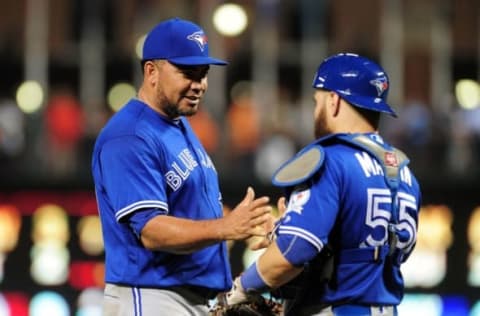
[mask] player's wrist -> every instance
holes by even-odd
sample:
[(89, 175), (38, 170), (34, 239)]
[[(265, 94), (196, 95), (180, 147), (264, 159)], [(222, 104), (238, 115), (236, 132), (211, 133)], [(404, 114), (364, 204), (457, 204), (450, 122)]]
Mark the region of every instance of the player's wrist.
[(224, 223), (224, 218), (220, 218), (212, 221), (213, 226), (212, 228), (216, 235), (213, 237), (219, 241), (225, 241), (229, 239), (229, 237), (227, 233), (226, 226)]
[(240, 278), (240, 282), (243, 288), (246, 292), (253, 291), (259, 292), (263, 292), (269, 289), (270, 287), (264, 280), (260, 274), (257, 267), (257, 262), (249, 266), (243, 273)]

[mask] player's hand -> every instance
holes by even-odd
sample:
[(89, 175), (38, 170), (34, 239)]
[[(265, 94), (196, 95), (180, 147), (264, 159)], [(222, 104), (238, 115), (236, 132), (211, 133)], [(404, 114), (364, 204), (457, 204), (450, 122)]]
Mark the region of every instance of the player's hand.
[(221, 299), (219, 296), (219, 302), (224, 306), (230, 306), (240, 304), (248, 301), (248, 296), (246, 292), (243, 288), (240, 281), (240, 277), (236, 277), (233, 283), (232, 287), (228, 292), (221, 294)]
[(280, 197), (277, 202), (277, 210), (276, 214), (270, 213), (270, 218), (264, 223), (263, 228), (268, 234), (264, 236), (253, 236), (247, 239), (246, 240), (247, 247), (251, 250), (257, 250), (265, 248), (269, 246), (272, 242), (274, 238), (275, 223), (282, 217), (286, 210), (285, 197)]
[(280, 197), (277, 202), (278, 218), (282, 218), (285, 213), (287, 205), (286, 204), (286, 198), (284, 197)]
[(230, 212), (221, 220), (219, 229), (223, 232), (222, 235), (226, 240), (242, 240), (252, 236), (267, 236), (268, 232), (268, 222), (271, 221), (271, 214), (272, 208), (269, 204), (269, 198), (265, 196), (259, 198), (255, 198), (255, 192), (250, 186), (243, 200)]
[(283, 315), (283, 311), (282, 304), (271, 300), (267, 301), (260, 293), (252, 291), (246, 292), (241, 285), (240, 279), (238, 276), (234, 281), (233, 286), (229, 292), (225, 293), (220, 293), (217, 297), (217, 302), (213, 309), (213, 315), (244, 316), (258, 316), (262, 315), (267, 316), (274, 316)]

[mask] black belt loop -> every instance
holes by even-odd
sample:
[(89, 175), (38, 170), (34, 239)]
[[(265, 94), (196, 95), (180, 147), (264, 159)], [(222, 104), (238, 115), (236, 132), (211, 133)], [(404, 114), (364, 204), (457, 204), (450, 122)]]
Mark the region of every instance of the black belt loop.
[(209, 300), (215, 298), (218, 293), (218, 291), (206, 287), (191, 285), (183, 285), (185, 286), (180, 286), (180, 288), (183, 288), (189, 291), (202, 297), (207, 300)]

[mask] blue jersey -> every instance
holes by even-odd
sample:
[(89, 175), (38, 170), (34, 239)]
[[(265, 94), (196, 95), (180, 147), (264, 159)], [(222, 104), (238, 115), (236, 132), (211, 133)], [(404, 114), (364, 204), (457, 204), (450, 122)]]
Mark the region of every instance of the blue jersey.
[(106, 282), (143, 287), (162, 288), (180, 285), (191, 285), (202, 286), (217, 290), (228, 290), (231, 286), (231, 274), (225, 242), (216, 244), (190, 254), (180, 255), (159, 251), (150, 251), (142, 246), (138, 234), (129, 224), (128, 217), (136, 212), (154, 209), (161, 216), (172, 216), (195, 220), (217, 219), (223, 216), (221, 196), (217, 173), (211, 160), (195, 135), (186, 119), (171, 120), (159, 114), (138, 99), (133, 99), (111, 118), (98, 137), (94, 149), (92, 167), (99, 210), (101, 218), (106, 257)]
[[(287, 187), (288, 205), (277, 232), (277, 243), (286, 257), (293, 265), (301, 265), (312, 259), (328, 245), (332, 252), (334, 268), (329, 281), (324, 288), (305, 292), (304, 304), (320, 305), (356, 304), (375, 305), (398, 305), (403, 297), (403, 281), (400, 269), (401, 263), (407, 259), (415, 244), (421, 196), (418, 182), (405, 163), (397, 169), (399, 173), (393, 178), (394, 185), (390, 186), (387, 181), (388, 165), (393, 166), (397, 163), (395, 156), (390, 156), (395, 150), (377, 134), (363, 134), (362, 137), (372, 143), (383, 156), (382, 161), (370, 150), (355, 143), (353, 139), (356, 135), (338, 134), (321, 139), (309, 145), (306, 149), (316, 147), (323, 153), (321, 166), (300, 183)], [(302, 251), (293, 251), (292, 243), (297, 244)], [(389, 226), (394, 228), (393, 236), (389, 236)]]

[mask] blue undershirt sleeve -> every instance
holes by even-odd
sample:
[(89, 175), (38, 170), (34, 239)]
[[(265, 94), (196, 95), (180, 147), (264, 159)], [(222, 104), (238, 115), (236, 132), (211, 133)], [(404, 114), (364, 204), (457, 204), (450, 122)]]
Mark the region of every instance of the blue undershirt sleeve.
[(304, 239), (294, 235), (285, 234), (281, 234), (277, 236), (276, 243), (284, 257), (295, 267), (302, 267), (306, 263), (311, 260), (319, 253), (316, 247), (309, 242)]

